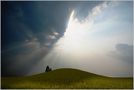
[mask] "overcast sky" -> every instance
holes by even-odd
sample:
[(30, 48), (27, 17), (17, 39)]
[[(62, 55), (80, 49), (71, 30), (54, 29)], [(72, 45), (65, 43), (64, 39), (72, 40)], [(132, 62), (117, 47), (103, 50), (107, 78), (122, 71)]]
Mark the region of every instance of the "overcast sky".
[(61, 1), (50, 2), (42, 1), (35, 1), (37, 2), (32, 1), (28, 2), (24, 1), (23, 2), (19, 1), (20, 2), (2, 2), (2, 7), (1, 12), (2, 18), (2, 30), (1, 28), (2, 36), (2, 60), (1, 64), (2, 68), (2, 76), (15, 75), (31, 75), (39, 73), (44, 72), (47, 65), (53, 68), (51, 69), (66, 68), (74, 68), (102, 75), (109, 76), (119, 76), (125, 77), (132, 76), (133, 70), (132, 71), (133, 65), (133, 40), (132, 36), (133, 26), (133, 5), (132, 1), (104, 1), (106, 2), (100, 1), (84, 1), (78, 2), (69, 1), (71, 2)]

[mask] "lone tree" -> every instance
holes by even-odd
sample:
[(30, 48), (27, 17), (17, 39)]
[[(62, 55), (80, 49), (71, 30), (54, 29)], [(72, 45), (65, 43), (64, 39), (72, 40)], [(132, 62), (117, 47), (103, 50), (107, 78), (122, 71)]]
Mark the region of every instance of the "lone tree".
[(50, 68), (48, 67), (50, 66), (47, 66), (45, 72), (49, 72), (53, 70)]

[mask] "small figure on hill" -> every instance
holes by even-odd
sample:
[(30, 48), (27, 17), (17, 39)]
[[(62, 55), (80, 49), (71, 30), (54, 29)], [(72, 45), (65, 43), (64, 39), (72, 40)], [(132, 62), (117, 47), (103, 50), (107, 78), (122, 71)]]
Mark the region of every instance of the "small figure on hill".
[(50, 66), (47, 66), (45, 72), (49, 72), (53, 70), (50, 68), (48, 67)]

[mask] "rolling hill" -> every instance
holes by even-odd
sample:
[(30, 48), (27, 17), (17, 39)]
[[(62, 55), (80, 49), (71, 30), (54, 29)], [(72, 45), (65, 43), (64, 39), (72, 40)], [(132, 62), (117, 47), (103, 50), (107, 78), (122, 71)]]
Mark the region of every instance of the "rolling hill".
[(21, 77), (2, 77), (1, 80), (1, 87), (4, 88), (9, 88), (7, 89), (14, 88), (20, 88), (27, 89), (25, 88), (31, 89), (29, 88), (40, 89), (44, 88), (48, 89), (50, 88), (59, 89), (63, 89), (67, 88), (69, 89), (73, 88), (78, 89), (76, 88), (83, 89), (88, 89), (92, 88), (93, 89), (112, 89), (132, 89), (133, 87), (133, 78), (117, 78), (107, 77), (90, 73), (83, 71), (75, 69), (72, 69), (64, 68), (62, 69), (58, 69), (50, 72), (38, 74), (37, 75)]

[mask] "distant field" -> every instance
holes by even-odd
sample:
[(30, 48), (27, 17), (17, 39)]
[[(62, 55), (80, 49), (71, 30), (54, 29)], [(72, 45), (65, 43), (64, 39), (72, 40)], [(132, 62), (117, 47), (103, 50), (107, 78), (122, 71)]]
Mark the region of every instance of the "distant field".
[(133, 79), (131, 78), (116, 78), (106, 77), (90, 73), (74, 69), (59, 69), (46, 73), (44, 73), (36, 75), (24, 77), (2, 77), (1, 80), (1, 87), (4, 88), (9, 88), (7, 89), (14, 88), (21, 88), (25, 89), (27, 88), (32, 89), (32, 88), (36, 89), (47, 88), (47, 89), (52, 88), (56, 89), (57, 88), (63, 89), (67, 88), (69, 89), (73, 88), (78, 89), (91, 89), (89, 88), (96, 89), (115, 89), (132, 89), (133, 87)]

